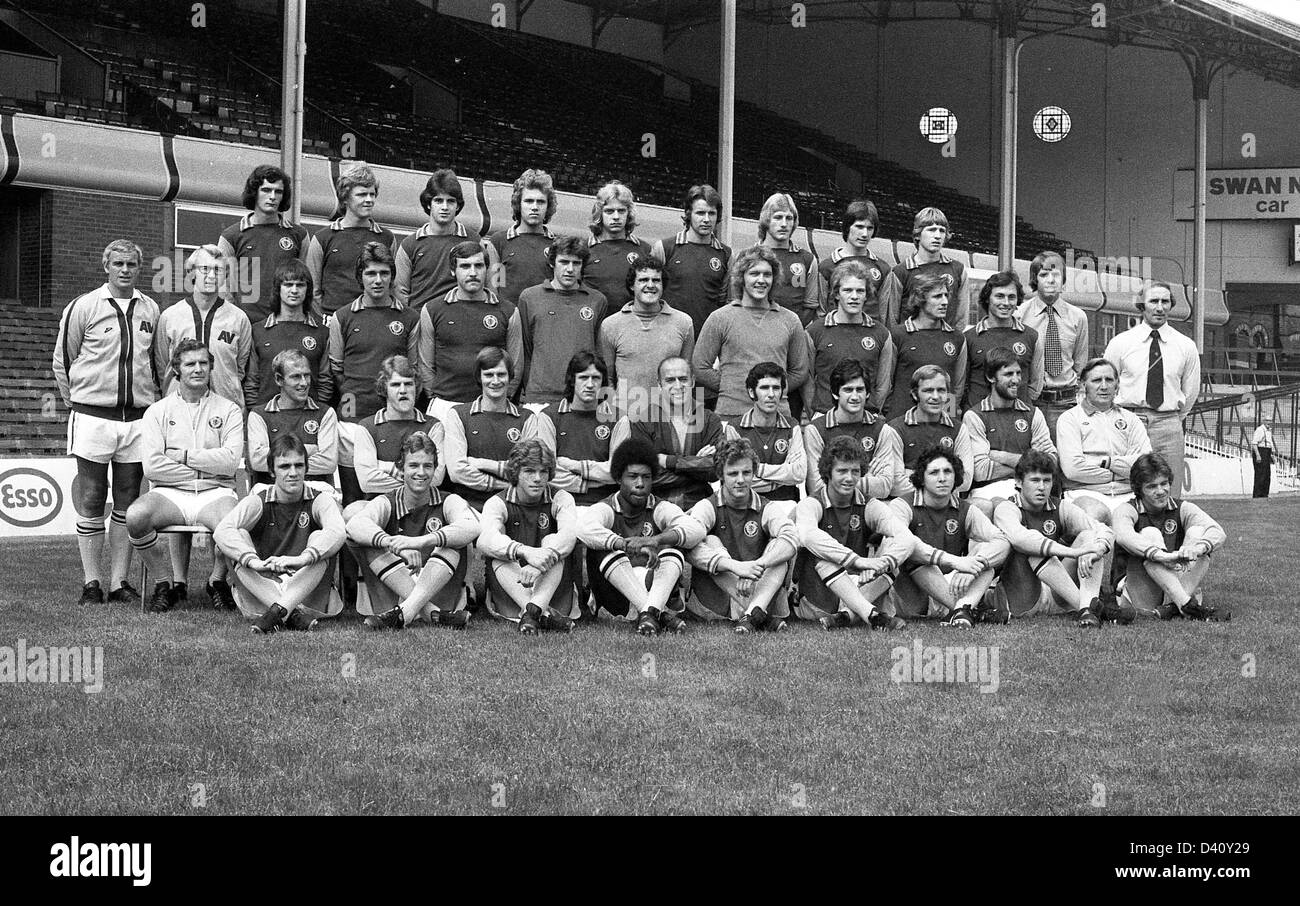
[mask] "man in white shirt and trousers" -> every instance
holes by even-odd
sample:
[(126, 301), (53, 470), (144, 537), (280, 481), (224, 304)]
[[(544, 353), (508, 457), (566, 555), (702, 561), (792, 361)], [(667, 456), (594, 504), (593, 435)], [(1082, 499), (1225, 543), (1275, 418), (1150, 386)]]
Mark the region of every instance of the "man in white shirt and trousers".
[(1260, 422), (1252, 435), (1252, 453), (1254, 472), (1253, 498), (1267, 498), (1270, 492), (1272, 464), (1275, 446), (1269, 416), (1261, 415)]
[(1115, 336), (1106, 347), (1105, 357), (1119, 368), (1119, 387), (1115, 404), (1133, 412), (1145, 424), (1153, 451), (1165, 456), (1174, 474), (1173, 494), (1178, 497), (1185, 489), (1183, 422), (1195, 404), (1200, 388), (1201, 370), (1199, 352), (1195, 343), (1167, 322), (1173, 305), (1171, 289), (1167, 283), (1151, 282), (1140, 293), (1135, 305), (1143, 316), (1141, 323)]

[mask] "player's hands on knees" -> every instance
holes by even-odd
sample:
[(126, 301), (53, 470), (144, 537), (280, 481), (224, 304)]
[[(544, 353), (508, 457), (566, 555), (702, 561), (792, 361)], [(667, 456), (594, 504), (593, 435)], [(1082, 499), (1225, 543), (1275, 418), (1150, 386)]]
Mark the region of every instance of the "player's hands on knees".
[(961, 597), (968, 589), (974, 579), (974, 574), (962, 572), (952, 572), (949, 577), (949, 586), (954, 596)]
[(1090, 551), (1079, 554), (1077, 557), (1078, 571), (1080, 577), (1087, 578), (1091, 576), (1099, 559), (1098, 555)]
[(418, 550), (402, 550), (399, 555), (410, 568), (417, 569), (423, 568), (424, 563), (424, 558), (422, 553)]
[(1177, 552), (1178, 558), (1186, 561), (1190, 563), (1198, 560), (1202, 553), (1199, 545), (1193, 543), (1185, 545)]
[(540, 576), (541, 571), (530, 565), (526, 565), (521, 569), (519, 579), (521, 586), (528, 588), (532, 588)]
[(526, 566), (531, 567), (539, 572), (543, 572), (550, 568), (555, 562), (554, 558), (555, 552), (551, 549), (535, 547), (524, 547), (521, 554)]
[(882, 558), (872, 558), (860, 557), (855, 560), (853, 568), (860, 571), (862, 584), (871, 581), (888, 570), (888, 562)]
[(975, 576), (982, 572), (985, 568), (983, 562), (972, 556), (952, 557), (952, 569), (958, 574), (962, 574), (971, 577)]
[(720, 565), (739, 579), (753, 582), (761, 578), (765, 571), (765, 567), (756, 561), (744, 561), (724, 560)]
[(1180, 559), (1180, 553), (1176, 551), (1174, 552), (1160, 550), (1152, 553), (1149, 558), (1153, 562), (1165, 565), (1171, 565), (1177, 563)]
[(265, 567), (263, 571), (278, 574), (288, 573), (293, 567), (291, 562), (294, 558), (279, 556), (273, 556), (263, 561)]

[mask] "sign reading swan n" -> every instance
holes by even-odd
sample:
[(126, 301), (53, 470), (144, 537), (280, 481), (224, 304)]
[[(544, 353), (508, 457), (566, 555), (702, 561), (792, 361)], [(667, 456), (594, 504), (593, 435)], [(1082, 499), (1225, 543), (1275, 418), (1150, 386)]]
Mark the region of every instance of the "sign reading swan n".
[[(1207, 170), (1206, 220), (1300, 219), (1300, 168)], [(1194, 219), (1194, 170), (1178, 170), (1175, 174), (1174, 197), (1174, 216), (1176, 220), (1189, 221)]]

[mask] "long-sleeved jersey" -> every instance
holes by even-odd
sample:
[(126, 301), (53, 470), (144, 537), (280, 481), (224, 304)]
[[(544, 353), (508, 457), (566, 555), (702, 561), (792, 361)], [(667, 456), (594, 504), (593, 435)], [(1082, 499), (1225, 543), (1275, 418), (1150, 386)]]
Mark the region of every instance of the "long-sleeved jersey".
[(755, 472), (754, 490), (767, 499), (793, 501), (798, 500), (798, 488), (806, 480), (808, 459), (805, 450), (804, 435), (796, 420), (788, 420), (778, 412), (774, 426), (764, 426), (756, 423), (755, 409), (751, 408), (738, 418), (724, 423), (724, 433), (727, 440), (742, 438), (749, 440), (758, 456)]
[(438, 463), (433, 473), (432, 486), (438, 488), (446, 474), (444, 427), (440, 421), (414, 409), (410, 419), (390, 419), (386, 409), (381, 409), (361, 422), (354, 434), (354, 466), (361, 489), (365, 494), (385, 494), (401, 487), (402, 481), (396, 465), (402, 446), (410, 435), (419, 431), (425, 432), (434, 443), (439, 453)]
[(117, 421), (131, 421), (141, 418), (145, 409), (160, 398), (153, 351), (160, 310), (151, 298), (138, 292), (121, 306), (112, 298), (108, 285), (104, 285), (75, 299), (63, 310), (51, 367), (64, 404), (76, 412)]
[(332, 409), (319, 405), (309, 397), (302, 408), (286, 408), (282, 406), (282, 399), (278, 394), (261, 406), (250, 410), (247, 419), (248, 441), (248, 464), (253, 473), (254, 483), (272, 483), (268, 462), (270, 446), (275, 438), (291, 433), (296, 434), (308, 450), (307, 479), (331, 482), (338, 463), (339, 434), (337, 417)]
[(219, 524), (214, 532), (214, 540), (221, 552), (245, 568), (253, 558), (264, 560), (272, 556), (294, 557), (307, 553), (313, 563), (333, 556), (342, 546), (346, 537), (346, 529), (342, 513), (331, 493), (318, 491), (306, 484), (302, 496), (296, 500), (283, 498), (275, 486), (259, 489), (243, 498)]
[(488, 499), (483, 508), (478, 547), (485, 557), (500, 560), (518, 560), (521, 547), (547, 547), (566, 557), (576, 544), (577, 527), (577, 512), (571, 495), (562, 490), (552, 493), (548, 487), (536, 503), (525, 503), (515, 487), (511, 487)]
[(236, 403), (242, 409), (245, 405), (244, 384), (248, 372), (253, 346), (252, 328), (248, 318), (239, 306), (219, 298), (203, 313), (192, 298), (186, 298), (170, 306), (160, 314), (154, 345), (155, 365), (164, 394), (171, 392), (177, 376), (171, 372), (170, 363), (173, 349), (185, 338), (195, 339), (206, 345), (212, 355), (211, 384), (212, 391)]
[(697, 502), (688, 515), (702, 526), (707, 534), (704, 544), (707, 548), (706, 557), (701, 561), (708, 572), (716, 574), (720, 560), (726, 558), (742, 561), (752, 561), (761, 558), (772, 541), (781, 541), (790, 547), (789, 558), (798, 551), (798, 537), (791, 517), (793, 508), (789, 502), (769, 500), (752, 491), (742, 506), (735, 506), (721, 489), (712, 495)]
[(1144, 425), (1136, 415), (1117, 406), (1105, 411), (1093, 410), (1085, 403), (1081, 403), (1061, 414), (1056, 427), (1056, 438), (1067, 489), (1085, 488), (1102, 494), (1117, 495), (1129, 490), (1129, 471), (1138, 457), (1153, 450)]
[[(144, 474), (153, 485), (195, 492), (221, 488), (233, 488), (235, 476), (243, 450), (243, 416), (239, 405), (222, 396), (209, 391), (195, 404), (188, 403), (176, 392), (165, 397), (146, 411), (141, 425), (143, 447), (145, 451)], [(167, 455), (168, 451), (182, 454), (183, 461), (176, 461)]]
[(813, 419), (804, 429), (804, 443), (807, 460), (806, 489), (809, 495), (816, 495), (825, 485), (819, 470), (820, 458), (827, 445), (838, 436), (846, 436), (858, 441), (866, 455), (860, 487), (871, 497), (884, 498), (890, 496), (903, 467), (902, 451), (893, 446), (887, 447), (881, 445), (882, 431), (886, 424), (883, 417), (864, 410), (862, 420), (857, 422), (838, 421), (837, 410), (833, 408)]
[(850, 501), (838, 507), (824, 487), (818, 494), (807, 496), (796, 506), (795, 519), (798, 542), (814, 558), (846, 566), (859, 557), (866, 557), (871, 544), (878, 544), (877, 556), (887, 560), (891, 572), (896, 572), (912, 553), (916, 540), (903, 520), (881, 500), (868, 497), (859, 487)]
[(1089, 516), (1086, 511), (1068, 501), (1052, 498), (1044, 509), (1036, 511), (1027, 508), (1019, 493), (1014, 498), (1001, 500), (994, 511), (994, 524), (1007, 537), (1015, 551), (1030, 556), (1049, 557), (1053, 543), (1072, 547), (1076, 538), (1085, 532), (1092, 532), (1098, 542), (1105, 546), (1105, 553), (1113, 549), (1114, 534), (1111, 529)]
[(701, 542), (705, 536), (704, 528), (673, 503), (650, 496), (645, 506), (639, 510), (631, 508), (623, 499), (619, 492), (579, 511), (578, 539), (589, 551), (614, 551), (619, 541), (655, 535), (674, 530), (677, 536), (674, 546), (681, 550), (688, 550)]
[(924, 502), (924, 492), (918, 489), (912, 498), (895, 498), (888, 503), (899, 518), (905, 520), (916, 541), (911, 560), (931, 565), (938, 565), (943, 554), (960, 557), (969, 556), (973, 543), (1002, 542), (1001, 557), (991, 561), (988, 557), (981, 557), (987, 566), (999, 566), (1009, 550), (1009, 542), (1002, 533), (980, 509), (954, 495), (940, 508), (928, 508)]
[(578, 505), (588, 505), (604, 497), (614, 483), (610, 470), (613, 413), (606, 407), (589, 410), (575, 410), (567, 399), (548, 405), (529, 416), (522, 430), (522, 440), (537, 439), (554, 451), (556, 456), (577, 462), (576, 469), (558, 465), (550, 487), (570, 491)]

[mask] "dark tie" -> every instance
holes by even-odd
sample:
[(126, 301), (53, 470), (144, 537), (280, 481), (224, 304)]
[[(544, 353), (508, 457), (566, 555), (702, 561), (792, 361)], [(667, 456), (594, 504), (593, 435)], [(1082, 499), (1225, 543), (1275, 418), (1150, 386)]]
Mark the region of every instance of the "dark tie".
[(1162, 356), (1160, 347), (1158, 330), (1153, 330), (1151, 334), (1146, 393), (1146, 402), (1148, 407), (1155, 410), (1160, 409), (1164, 401), (1164, 377)]
[(1048, 375), (1053, 376), (1059, 375), (1064, 369), (1063, 353), (1059, 329), (1053, 304), (1046, 307), (1047, 319), (1044, 353), (1044, 365)]

